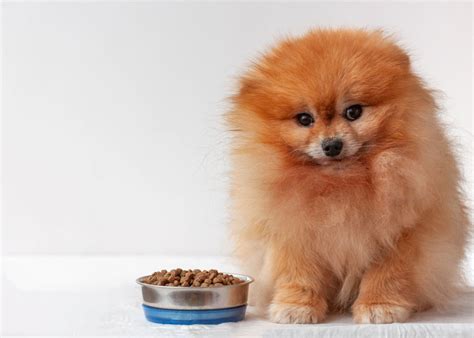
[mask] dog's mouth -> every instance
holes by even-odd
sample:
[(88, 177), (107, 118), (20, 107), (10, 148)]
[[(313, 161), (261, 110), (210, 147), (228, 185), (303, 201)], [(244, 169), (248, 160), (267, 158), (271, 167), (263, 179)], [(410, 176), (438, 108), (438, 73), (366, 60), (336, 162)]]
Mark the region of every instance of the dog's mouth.
[(346, 155), (335, 157), (322, 157), (316, 158), (310, 155), (303, 151), (296, 152), (301, 161), (306, 165), (311, 165), (330, 168), (340, 170), (344, 169), (356, 162), (358, 162), (365, 152), (366, 144), (362, 144), (359, 148), (354, 154)]
[(315, 158), (311, 156), (304, 152), (298, 152), (298, 159), (305, 165), (311, 165), (323, 167), (341, 167), (350, 163), (357, 159), (356, 154), (352, 155), (335, 158)]
[(353, 162), (358, 158), (357, 154), (353, 154), (355, 155), (344, 156), (339, 158), (325, 158), (313, 159), (314, 164), (321, 166), (328, 167), (334, 167), (338, 169), (340, 169), (349, 164)]

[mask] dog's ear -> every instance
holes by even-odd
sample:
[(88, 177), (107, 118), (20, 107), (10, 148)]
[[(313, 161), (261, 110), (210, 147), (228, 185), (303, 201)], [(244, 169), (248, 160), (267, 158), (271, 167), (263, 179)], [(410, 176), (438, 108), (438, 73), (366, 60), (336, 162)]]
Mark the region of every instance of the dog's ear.
[(255, 77), (243, 76), (245, 77), (241, 78), (239, 91), (238, 95), (242, 97), (246, 97), (251, 96), (257, 92), (260, 87), (260, 81)]
[(235, 94), (232, 98), (235, 104), (243, 106), (253, 106), (256, 100), (262, 100), (262, 92), (264, 88), (263, 81), (259, 78), (258, 74), (256, 75), (253, 73), (248, 73), (240, 78), (239, 85)]
[(409, 54), (393, 33), (387, 33), (382, 29), (378, 29), (373, 32), (380, 37), (379, 38), (388, 43), (392, 50), (392, 55), (394, 55), (398, 63), (402, 68), (409, 69), (411, 65), (411, 62)]
[(411, 66), (411, 62), (409, 54), (403, 49), (397, 45), (395, 45), (396, 50), (394, 54), (395, 55), (396, 55), (398, 63), (403, 69), (409, 69)]

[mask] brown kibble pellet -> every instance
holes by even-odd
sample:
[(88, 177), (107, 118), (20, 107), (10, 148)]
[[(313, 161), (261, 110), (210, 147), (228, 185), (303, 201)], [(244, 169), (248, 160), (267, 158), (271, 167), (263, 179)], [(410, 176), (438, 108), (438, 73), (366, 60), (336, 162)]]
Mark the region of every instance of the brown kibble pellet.
[(196, 269), (185, 269), (177, 268), (170, 270), (163, 270), (155, 272), (148, 276), (144, 277), (143, 282), (149, 284), (161, 286), (199, 287), (203, 288), (239, 284), (245, 282), (242, 280), (229, 274), (222, 273), (214, 269), (204, 270)]
[(202, 282), (206, 279), (206, 275), (202, 273), (200, 273), (195, 276), (195, 280), (200, 281), (198, 282)]

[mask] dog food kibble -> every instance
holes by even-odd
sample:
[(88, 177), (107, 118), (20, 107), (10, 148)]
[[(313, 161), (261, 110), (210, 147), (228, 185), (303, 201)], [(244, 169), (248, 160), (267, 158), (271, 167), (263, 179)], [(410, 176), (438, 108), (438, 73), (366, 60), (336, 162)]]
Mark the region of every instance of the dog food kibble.
[(163, 286), (190, 287), (210, 287), (239, 284), (245, 281), (231, 275), (222, 273), (214, 269), (208, 270), (193, 269), (185, 270), (179, 268), (168, 271), (164, 270), (158, 271), (146, 277), (143, 281), (144, 283)]

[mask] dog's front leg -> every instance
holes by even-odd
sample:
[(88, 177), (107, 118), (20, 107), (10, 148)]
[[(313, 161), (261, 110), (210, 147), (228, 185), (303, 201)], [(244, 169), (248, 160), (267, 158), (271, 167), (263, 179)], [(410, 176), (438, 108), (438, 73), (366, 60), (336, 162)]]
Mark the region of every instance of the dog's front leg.
[(283, 247), (283, 248), (274, 249), (272, 254), (275, 285), (273, 296), (269, 309), (269, 317), (271, 321), (278, 323), (293, 323), (297, 324), (312, 323), (317, 323), (323, 321), (326, 315), (328, 308), (326, 297), (324, 293), (325, 278), (322, 269), (319, 267), (315, 258), (310, 261), (307, 254), (300, 252), (298, 253)]
[(361, 282), (359, 295), (352, 308), (354, 321), (357, 323), (373, 323), (377, 324), (397, 322), (403, 322), (407, 320), (410, 315), (421, 304), (417, 304), (416, 289), (413, 277), (416, 262), (414, 258), (416, 255), (416, 243), (413, 239), (412, 234), (406, 234), (401, 237), (396, 246), (387, 254), (385, 258), (381, 259), (370, 267), (363, 277)]

